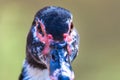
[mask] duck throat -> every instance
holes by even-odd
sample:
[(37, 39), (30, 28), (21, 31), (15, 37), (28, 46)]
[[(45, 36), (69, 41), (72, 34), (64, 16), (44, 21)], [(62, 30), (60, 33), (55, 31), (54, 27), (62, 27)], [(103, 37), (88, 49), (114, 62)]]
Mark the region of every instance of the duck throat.
[(48, 69), (41, 69), (33, 66), (27, 63), (29, 62), (25, 61), (23, 67), (22, 75), (23, 79), (21, 80), (50, 80), (49, 73)]

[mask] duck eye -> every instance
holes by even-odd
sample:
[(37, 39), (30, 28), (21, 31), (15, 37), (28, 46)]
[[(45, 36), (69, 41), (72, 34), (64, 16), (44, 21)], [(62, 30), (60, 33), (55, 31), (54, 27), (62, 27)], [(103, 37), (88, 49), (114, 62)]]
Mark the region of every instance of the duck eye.
[(70, 34), (73, 28), (73, 23), (71, 21), (70, 28)]
[(43, 37), (44, 35), (42, 31), (40, 23), (38, 23), (37, 29), (40, 34), (42, 34)]
[(52, 55), (52, 60), (56, 61), (55, 60), (55, 55)]
[(73, 23), (71, 22), (70, 30), (71, 29), (73, 29)]

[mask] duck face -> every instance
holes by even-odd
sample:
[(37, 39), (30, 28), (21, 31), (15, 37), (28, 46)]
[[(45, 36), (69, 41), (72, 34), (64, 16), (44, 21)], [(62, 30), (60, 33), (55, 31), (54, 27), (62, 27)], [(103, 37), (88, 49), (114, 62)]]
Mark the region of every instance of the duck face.
[[(32, 26), (29, 32), (27, 39), (27, 43), (26, 48), (27, 58), (29, 62), (37, 66), (34, 67), (38, 67), (41, 69), (48, 69), (50, 78), (52, 80), (73, 80), (74, 78), (74, 73), (72, 70), (71, 62), (74, 60), (77, 54), (78, 50), (78, 36), (76, 32), (75, 32), (73, 28), (72, 17), (71, 13), (67, 10), (63, 8), (52, 6), (53, 7), (48, 7), (44, 8), (41, 10), (37, 12), (33, 21)], [(39, 65), (36, 65), (37, 64)]]

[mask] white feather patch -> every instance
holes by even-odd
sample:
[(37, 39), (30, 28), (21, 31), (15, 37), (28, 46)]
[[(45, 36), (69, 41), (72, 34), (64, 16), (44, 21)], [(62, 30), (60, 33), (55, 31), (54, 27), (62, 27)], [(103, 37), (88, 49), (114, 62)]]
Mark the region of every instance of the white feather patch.
[(49, 73), (50, 72), (46, 69), (42, 70), (38, 68), (35, 68), (31, 66), (28, 64), (27, 64), (25, 68), (26, 75), (25, 73), (26, 77), (22, 80), (50, 80)]

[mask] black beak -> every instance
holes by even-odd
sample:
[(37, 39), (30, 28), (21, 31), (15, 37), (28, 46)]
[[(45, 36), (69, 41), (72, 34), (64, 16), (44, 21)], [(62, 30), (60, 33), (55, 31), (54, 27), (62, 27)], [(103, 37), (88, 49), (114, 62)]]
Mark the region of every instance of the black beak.
[(52, 79), (53, 80), (73, 80), (74, 76), (74, 74), (72, 70), (71, 64), (69, 59), (69, 55), (66, 48), (67, 47), (67, 43), (64, 41), (60, 43), (58, 41), (57, 43), (55, 42), (51, 43), (51, 49), (50, 53), (51, 57), (50, 62), (50, 76)]

